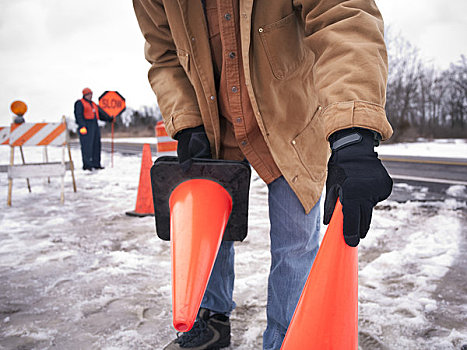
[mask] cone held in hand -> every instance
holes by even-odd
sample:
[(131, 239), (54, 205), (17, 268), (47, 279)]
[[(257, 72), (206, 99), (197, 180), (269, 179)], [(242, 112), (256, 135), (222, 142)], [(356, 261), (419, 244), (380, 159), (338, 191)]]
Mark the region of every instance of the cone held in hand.
[(169, 200), (170, 211), (172, 266), (172, 286), (173, 320), (174, 327), (179, 331), (186, 332), (192, 328), (205, 291), (232, 208), (232, 198), (224, 188), (215, 181), (204, 179), (194, 179), (183, 182), (174, 189)]
[(341, 204), (338, 200), (334, 212), (320, 248), (308, 278), (281, 348), (281, 350), (358, 350), (358, 249), (347, 245), (344, 240), (343, 231), (343, 217)]
[(126, 212), (127, 215), (132, 216), (137, 216), (141, 217), (145, 216), (154, 215), (154, 208), (152, 190), (151, 183), (150, 172), (152, 165), (151, 149), (149, 144), (144, 144), (143, 149), (141, 168), (140, 175), (139, 184), (137, 193), (137, 197), (135, 210), (130, 212)]

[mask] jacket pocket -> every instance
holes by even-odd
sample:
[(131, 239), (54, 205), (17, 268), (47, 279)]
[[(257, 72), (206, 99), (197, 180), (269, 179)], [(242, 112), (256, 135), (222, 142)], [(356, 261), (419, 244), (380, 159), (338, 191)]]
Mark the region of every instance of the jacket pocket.
[(280, 80), (285, 79), (298, 68), (306, 56), (307, 52), (303, 42), (303, 31), (300, 26), (294, 11), (292, 13), (278, 21), (260, 28), (259, 31), (262, 43), (272, 71), (275, 77)]
[(312, 119), (306, 127), (292, 140), (292, 144), (299, 158), (312, 180), (316, 182), (321, 181), (326, 174), (327, 167), (327, 163), (330, 153), (330, 147), (325, 135), (324, 124), (321, 117), (321, 109), (318, 109)]
[(181, 65), (184, 69), (186, 73), (189, 73), (190, 71), (190, 56), (188, 52), (184, 50), (180, 49), (177, 49), (177, 55)]

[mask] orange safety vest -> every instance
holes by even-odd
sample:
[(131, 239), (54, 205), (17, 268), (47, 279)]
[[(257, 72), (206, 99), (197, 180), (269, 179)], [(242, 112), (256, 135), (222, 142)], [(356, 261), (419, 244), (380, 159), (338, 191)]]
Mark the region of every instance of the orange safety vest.
[(85, 119), (90, 120), (95, 119), (99, 119), (99, 114), (98, 107), (94, 102), (86, 100), (87, 99), (82, 98), (81, 100), (83, 107), (83, 114)]

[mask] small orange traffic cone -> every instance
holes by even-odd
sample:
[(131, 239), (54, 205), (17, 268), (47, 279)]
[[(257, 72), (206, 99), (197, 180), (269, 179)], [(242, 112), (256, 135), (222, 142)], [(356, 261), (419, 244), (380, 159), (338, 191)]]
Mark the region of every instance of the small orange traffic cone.
[(172, 267), (172, 283), (173, 323), (176, 330), (186, 332), (192, 328), (206, 288), (217, 254), (232, 208), (232, 199), (229, 193), (218, 183), (208, 179), (194, 179), (183, 182), (174, 189), (169, 200), (170, 212)]
[(143, 149), (140, 177), (138, 189), (137, 193), (137, 197), (135, 210), (130, 212), (126, 212), (127, 215), (132, 216), (137, 216), (142, 217), (151, 215), (154, 216), (154, 210), (153, 197), (151, 183), (150, 172), (152, 164), (151, 150), (149, 144), (144, 144)]
[(347, 245), (344, 240), (343, 233), (343, 218), (341, 202), (338, 200), (331, 220), (304, 288), (281, 348), (281, 350), (358, 350), (358, 249)]

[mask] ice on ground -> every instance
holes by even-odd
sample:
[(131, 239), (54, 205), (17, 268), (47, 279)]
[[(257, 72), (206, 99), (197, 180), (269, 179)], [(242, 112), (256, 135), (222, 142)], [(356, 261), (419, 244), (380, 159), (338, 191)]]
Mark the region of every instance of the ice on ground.
[[(113, 142), (118, 143), (133, 143), (142, 144), (146, 143), (151, 144), (157, 144), (157, 138), (155, 137), (144, 137), (142, 138), (114, 138)], [(112, 138), (102, 138), (101, 141), (104, 142), (112, 142)]]
[[(114, 167), (110, 167), (110, 155), (103, 152), (104, 171), (82, 172), (79, 149), (72, 149), (72, 155), (76, 165), (77, 194), (72, 191), (70, 172), (65, 177), (65, 204), (60, 204), (60, 180), (31, 179), (32, 194), (28, 192), (25, 180), (13, 180), (13, 207), (6, 206), (7, 178), (5, 173), (0, 173), (0, 193), (5, 194), (0, 205), (0, 348), (11, 349), (160, 349), (175, 336), (171, 318), (170, 245), (156, 237), (153, 217), (137, 218), (126, 216), (125, 212), (135, 208), (141, 157), (115, 154)], [(384, 201), (374, 211), (371, 230), (359, 247), (359, 337), (361, 350), (397, 349), (459, 349), (467, 340), (467, 305), (464, 285), (455, 284), (450, 276), (466, 248), (466, 204), (451, 199), (432, 203)], [(267, 188), (255, 174), (251, 183), (249, 233), (245, 241), (236, 244), (236, 279), (234, 295), (237, 306), (232, 315), (232, 344), (229, 349), (260, 349), (266, 322), (267, 278), (270, 264), (267, 201)], [(24, 148), (26, 162), (41, 161), (43, 152), (38, 148)], [(9, 162), (9, 147), (0, 148), (0, 165)], [(51, 147), (49, 157), (51, 161), (61, 157), (61, 151)], [(465, 191), (465, 188), (453, 186), (447, 192)], [(457, 287), (461, 294), (451, 290)]]
[(466, 192), (466, 186), (462, 185), (452, 185), (454, 186), (450, 186), (446, 191), (446, 195), (447, 194), (453, 197), (457, 197), (464, 196)]

